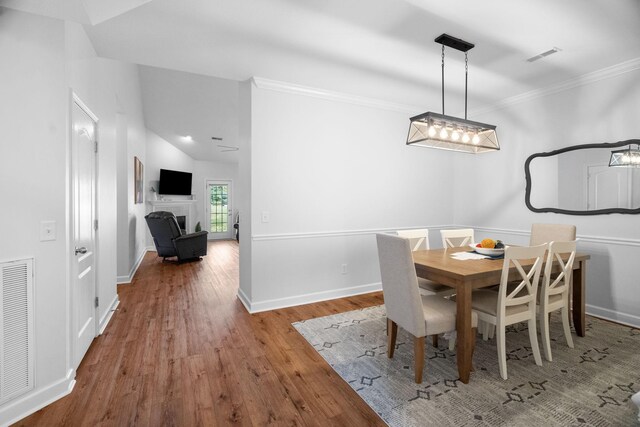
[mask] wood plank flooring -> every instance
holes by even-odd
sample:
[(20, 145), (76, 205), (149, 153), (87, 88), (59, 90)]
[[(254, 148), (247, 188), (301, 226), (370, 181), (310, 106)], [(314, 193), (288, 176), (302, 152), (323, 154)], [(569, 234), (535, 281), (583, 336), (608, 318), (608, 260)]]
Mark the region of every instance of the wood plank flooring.
[(77, 373), (77, 383), (72, 393), (15, 424), (21, 426), (123, 426), (127, 425), (146, 426), (298, 425), (383, 426), (383, 422), (290, 325), (296, 321), (382, 304), (382, 293), (377, 293), (250, 315), (237, 298), (238, 278), (238, 246), (234, 240), (209, 243), (209, 254), (202, 261), (182, 264), (164, 262), (153, 252), (147, 254), (132, 283), (118, 286), (120, 304), (104, 334), (94, 340)]

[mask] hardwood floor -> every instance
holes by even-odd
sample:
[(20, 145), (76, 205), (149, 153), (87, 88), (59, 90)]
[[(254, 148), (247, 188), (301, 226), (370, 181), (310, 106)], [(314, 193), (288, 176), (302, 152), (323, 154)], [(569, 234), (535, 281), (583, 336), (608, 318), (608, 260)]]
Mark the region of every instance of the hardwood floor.
[(235, 241), (222, 241), (209, 244), (209, 255), (201, 261), (179, 265), (157, 259), (155, 252), (147, 254), (132, 283), (118, 286), (120, 304), (104, 334), (94, 340), (77, 373), (77, 383), (72, 393), (17, 423), (22, 426), (167, 425), (186, 426), (261, 425), (385, 425), (378, 417), (291, 326), (291, 322), (382, 304), (382, 293), (377, 293), (250, 315), (237, 298), (238, 278), (238, 247)]

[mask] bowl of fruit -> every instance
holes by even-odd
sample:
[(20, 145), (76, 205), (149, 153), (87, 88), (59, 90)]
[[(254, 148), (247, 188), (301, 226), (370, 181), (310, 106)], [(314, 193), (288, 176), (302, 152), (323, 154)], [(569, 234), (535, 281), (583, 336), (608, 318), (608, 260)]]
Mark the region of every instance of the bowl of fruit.
[(503, 242), (499, 240), (495, 240), (487, 238), (482, 240), (481, 242), (470, 246), (474, 251), (480, 254), (494, 257), (504, 255), (505, 246)]

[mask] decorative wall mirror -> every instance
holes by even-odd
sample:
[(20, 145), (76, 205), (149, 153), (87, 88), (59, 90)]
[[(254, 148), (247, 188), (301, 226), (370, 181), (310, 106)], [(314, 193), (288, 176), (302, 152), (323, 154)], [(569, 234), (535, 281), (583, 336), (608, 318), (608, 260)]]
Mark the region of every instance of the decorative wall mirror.
[(640, 140), (633, 139), (614, 143), (589, 144), (572, 146), (553, 151), (533, 154), (525, 162), (526, 188), (525, 203), (532, 212), (549, 212), (572, 215), (593, 215), (617, 213), (626, 214), (640, 214), (640, 157), (636, 157)]

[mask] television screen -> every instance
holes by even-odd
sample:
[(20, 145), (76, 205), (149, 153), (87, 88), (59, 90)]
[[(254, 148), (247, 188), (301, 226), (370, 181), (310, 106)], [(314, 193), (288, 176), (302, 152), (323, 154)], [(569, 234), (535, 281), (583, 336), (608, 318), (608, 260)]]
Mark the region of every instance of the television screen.
[(159, 194), (168, 195), (191, 195), (192, 183), (192, 173), (162, 169), (160, 169)]

